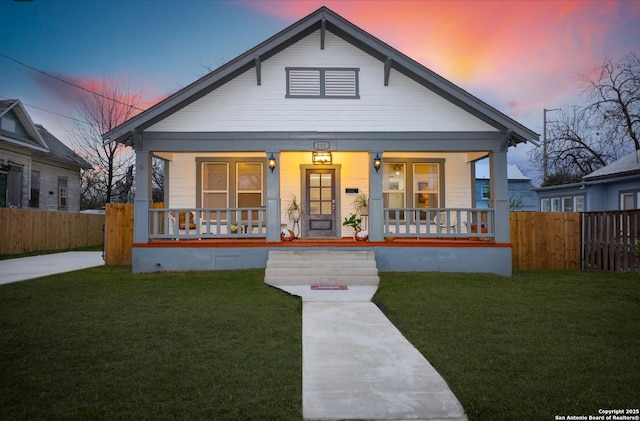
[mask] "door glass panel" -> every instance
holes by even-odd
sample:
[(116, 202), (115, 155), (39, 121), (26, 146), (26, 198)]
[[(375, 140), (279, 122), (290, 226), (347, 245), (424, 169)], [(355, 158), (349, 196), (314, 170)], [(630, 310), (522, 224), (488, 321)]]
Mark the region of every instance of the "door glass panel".
[(626, 194), (622, 194), (621, 207), (622, 210), (634, 209), (634, 197), (633, 193), (628, 193)]
[(333, 178), (331, 173), (314, 173), (309, 175), (309, 210), (311, 215), (331, 215), (333, 212)]

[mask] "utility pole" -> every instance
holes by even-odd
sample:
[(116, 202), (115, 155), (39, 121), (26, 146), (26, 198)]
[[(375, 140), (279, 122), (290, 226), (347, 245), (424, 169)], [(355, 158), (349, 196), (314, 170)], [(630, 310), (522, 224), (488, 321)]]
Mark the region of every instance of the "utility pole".
[(548, 168), (547, 147), (547, 112), (561, 110), (560, 108), (548, 109), (545, 108), (543, 111), (543, 167), (543, 182), (546, 181), (548, 174)]

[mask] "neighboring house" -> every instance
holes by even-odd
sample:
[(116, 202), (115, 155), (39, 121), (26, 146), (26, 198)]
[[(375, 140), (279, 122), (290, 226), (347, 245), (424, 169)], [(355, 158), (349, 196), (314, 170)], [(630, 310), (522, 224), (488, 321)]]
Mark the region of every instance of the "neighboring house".
[(583, 177), (583, 181), (579, 183), (543, 187), (536, 189), (539, 200), (541, 211), (570, 212), (640, 209), (640, 151), (636, 151)]
[[(134, 146), (136, 153), (136, 194), (134, 212), (133, 271), (200, 270), (265, 267), (269, 250), (292, 246), (299, 250), (373, 248), (379, 270), (462, 271), (512, 273), (507, 178), (507, 148), (520, 143), (535, 142), (540, 136), (324, 7), (313, 13), (135, 117), (103, 135), (103, 139)], [(490, 181), (494, 205), (491, 209), (473, 208), (473, 162), (488, 157), (494, 176)], [(353, 201), (362, 192), (369, 196), (369, 210), (364, 222), (370, 240), (365, 243), (352, 241), (353, 229), (341, 224), (355, 209)], [(151, 208), (151, 158), (155, 156), (166, 160), (165, 208)], [(281, 242), (282, 226), (294, 226), (287, 215), (288, 202), (295, 196), (302, 206), (301, 239), (290, 243)], [(395, 242), (384, 242), (384, 237), (395, 237)]]
[(80, 210), (80, 170), (92, 167), (39, 124), (34, 124), (20, 100), (0, 100), (0, 207), (30, 208), (76, 212)]
[[(511, 211), (538, 211), (538, 201), (536, 192), (530, 178), (524, 175), (521, 171), (515, 164), (510, 164), (507, 169), (508, 183), (508, 193)], [(482, 170), (477, 170), (476, 175), (476, 192), (476, 208), (489, 208), (491, 196), (490, 193), (490, 178), (488, 172), (488, 168), (483, 167)]]

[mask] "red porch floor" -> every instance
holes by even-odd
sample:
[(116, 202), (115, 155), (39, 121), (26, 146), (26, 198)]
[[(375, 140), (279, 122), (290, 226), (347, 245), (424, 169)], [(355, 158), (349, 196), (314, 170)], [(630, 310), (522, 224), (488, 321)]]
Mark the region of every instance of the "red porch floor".
[(383, 247), (462, 247), (466, 248), (475, 247), (485, 248), (498, 247), (512, 247), (511, 243), (498, 243), (477, 239), (428, 239), (406, 238), (396, 238), (392, 241), (356, 241), (352, 238), (347, 237), (340, 239), (296, 239), (292, 241), (268, 242), (264, 239), (216, 239), (172, 240), (153, 240), (148, 243), (134, 243), (132, 247), (143, 248), (149, 247), (154, 248), (164, 247), (171, 248), (239, 248), (280, 247), (284, 248), (313, 247), (325, 248), (330, 247), (349, 247), (360, 248)]

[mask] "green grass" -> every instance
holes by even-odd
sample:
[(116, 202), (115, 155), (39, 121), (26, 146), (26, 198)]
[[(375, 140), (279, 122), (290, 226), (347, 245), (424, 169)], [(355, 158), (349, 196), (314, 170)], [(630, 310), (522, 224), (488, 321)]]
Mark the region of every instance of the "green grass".
[(0, 286), (0, 419), (190, 419), (258, 419), (299, 420), (301, 416), (301, 302), (263, 283), (264, 271), (258, 270), (200, 273), (131, 274), (130, 268), (107, 268), (103, 267)]
[[(121, 419), (301, 420), (301, 301), (263, 283), (263, 270), (144, 274), (131, 274), (129, 267), (102, 267), (0, 286), (0, 420), (64, 419), (101, 420)], [(394, 323), (446, 379), (472, 420), (551, 420), (556, 415), (595, 415), (600, 408), (638, 408), (637, 386), (640, 382), (640, 281), (637, 274), (533, 271), (516, 273), (512, 278), (470, 274), (384, 273), (376, 300)]]
[(556, 415), (597, 415), (600, 408), (638, 408), (640, 403), (640, 280), (637, 274), (611, 274), (591, 272), (522, 271), (510, 278), (487, 275), (432, 274), (416, 273), (388, 273), (383, 275), (383, 281), (376, 298), (388, 312), (388, 317), (423, 354), (445, 378), (465, 409), (470, 420), (551, 420)]

